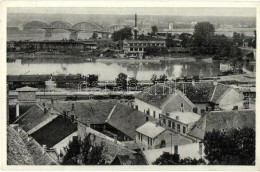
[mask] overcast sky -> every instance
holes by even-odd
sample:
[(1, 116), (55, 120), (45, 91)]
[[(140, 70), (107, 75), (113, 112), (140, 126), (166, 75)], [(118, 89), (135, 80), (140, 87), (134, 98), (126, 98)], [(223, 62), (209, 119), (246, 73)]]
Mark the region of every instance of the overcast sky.
[(41, 8), (37, 7), (39, 8), (31, 7), (33, 8), (28, 8), (22, 7), (16, 8), (12, 7), (14, 8), (8, 8), (8, 13), (33, 13), (62, 14), (116, 14), (120, 14), (118, 15), (127, 14), (132, 14), (136, 13), (139, 15), (163, 15), (186, 16), (236, 16), (255, 17), (256, 15), (256, 9), (254, 8), (208, 8), (210, 7), (204, 8), (189, 8), (185, 7), (159, 8), (145, 8), (147, 7), (137, 8), (96, 8), (92, 7), (88, 8), (79, 8), (81, 7), (75, 8), (59, 7)]

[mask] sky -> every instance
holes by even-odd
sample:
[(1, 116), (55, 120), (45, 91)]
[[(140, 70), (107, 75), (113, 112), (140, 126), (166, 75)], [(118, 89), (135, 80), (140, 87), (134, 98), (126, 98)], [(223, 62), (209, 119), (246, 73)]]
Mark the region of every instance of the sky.
[(129, 8), (131, 7), (123, 8), (105, 8), (87, 7), (89, 8), (77, 7), (49, 7), (51, 8), (41, 7), (36, 8), (34, 7), (18, 7), (20, 8), (12, 7), (12, 8), (8, 7), (8, 13), (31, 13), (62, 14), (116, 14), (120, 15), (127, 14), (132, 14), (136, 13), (139, 15), (162, 15), (185, 16), (233, 16), (240, 17), (238, 16), (245, 17), (256, 17), (256, 8), (227, 8), (207, 7), (203, 8), (199, 7), (195, 8), (195, 7), (191, 8), (185, 7), (165, 7), (161, 8), (147, 7)]

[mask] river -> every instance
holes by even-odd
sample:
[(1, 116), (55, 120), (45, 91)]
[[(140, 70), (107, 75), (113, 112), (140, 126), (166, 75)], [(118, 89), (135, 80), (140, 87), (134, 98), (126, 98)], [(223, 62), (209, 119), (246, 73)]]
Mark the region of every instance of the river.
[[(200, 60), (188, 61), (181, 60), (162, 62), (154, 62), (150, 61), (144, 62), (133, 61), (119, 62), (121, 61), (107, 62), (80, 62), (75, 60), (49, 59), (21, 60), (19, 59), (11, 63), (7, 63), (7, 73), (12, 75), (31, 74), (77, 74), (79, 73), (84, 75), (91, 74), (98, 74), (100, 80), (114, 80), (120, 72), (126, 73), (130, 77), (135, 77), (139, 80), (149, 80), (154, 73), (158, 76), (164, 74), (171, 78), (176, 77), (191, 76), (198, 75), (204, 77), (208, 77), (217, 76), (220, 72), (219, 68), (220, 66), (220, 62), (216, 61), (212, 63), (208, 63)], [(244, 69), (250, 72), (255, 72), (255, 63), (246, 63), (242, 65)]]

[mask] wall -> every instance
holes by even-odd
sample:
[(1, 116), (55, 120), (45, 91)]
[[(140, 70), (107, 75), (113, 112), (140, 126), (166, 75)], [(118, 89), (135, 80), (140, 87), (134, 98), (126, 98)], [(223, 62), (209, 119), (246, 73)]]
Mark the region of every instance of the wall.
[(167, 112), (180, 111), (181, 103), (185, 104), (184, 105), (184, 111), (189, 112), (193, 112), (193, 108), (181, 95), (177, 94), (171, 101), (170, 99), (170, 102), (166, 104), (163, 108), (164, 111)]
[[(187, 134), (188, 130), (192, 127), (192, 124), (188, 125), (189, 124), (184, 124), (178, 121), (165, 116), (164, 115), (165, 121), (166, 123), (164, 124), (166, 128), (171, 128), (173, 130), (179, 132), (183, 134)], [(183, 127), (186, 127), (186, 133), (183, 133)], [(180, 131), (178, 131), (177, 127), (178, 123), (180, 126)], [(169, 127), (168, 122), (169, 121), (171, 122), (171, 126)], [(175, 128), (173, 128), (173, 121), (175, 124)]]
[(207, 112), (206, 109), (207, 106), (209, 108), (210, 106), (211, 110), (213, 110), (213, 106), (209, 103), (196, 103), (195, 105), (197, 108), (197, 114), (201, 114), (201, 110), (205, 110), (205, 112)]
[(236, 103), (241, 102), (243, 99), (243, 95), (239, 94), (238, 92), (233, 89), (230, 89), (228, 92), (223, 95), (224, 96), (220, 98), (219, 102), (219, 106), (222, 106)]
[(147, 110), (150, 109), (150, 116), (154, 117), (153, 116), (154, 110), (155, 112), (155, 118), (158, 119), (159, 119), (159, 114), (163, 113), (162, 112), (162, 110), (145, 102), (140, 100), (136, 98), (135, 97), (135, 101), (134, 105), (138, 105), (138, 110), (142, 112), (146, 113)]
[(65, 155), (65, 153), (64, 147), (67, 147), (69, 143), (69, 142), (73, 140), (73, 137), (75, 137), (79, 134), (76, 132), (72, 133), (72, 134), (68, 136), (64, 139), (52, 147), (57, 151), (55, 152), (59, 155), (62, 151), (63, 155)]

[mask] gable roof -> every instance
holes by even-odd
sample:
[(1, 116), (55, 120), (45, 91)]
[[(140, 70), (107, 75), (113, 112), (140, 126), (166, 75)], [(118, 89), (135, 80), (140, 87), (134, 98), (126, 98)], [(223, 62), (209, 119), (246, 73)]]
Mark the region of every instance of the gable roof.
[(128, 136), (133, 139), (135, 139), (136, 133), (135, 134), (135, 129), (146, 123), (146, 119), (147, 115), (137, 110), (125, 105), (118, 103), (115, 106), (115, 108), (112, 113), (107, 120), (107, 123)]
[(163, 108), (168, 102), (176, 97), (176, 95), (180, 95), (185, 101), (193, 107), (195, 107), (195, 106), (183, 93), (178, 90), (177, 90), (174, 92), (172, 87), (170, 85), (164, 84), (156, 84), (152, 86), (139, 93), (135, 94), (134, 97), (145, 102), (154, 106), (158, 108)]
[[(60, 102), (58, 103), (54, 103), (54, 105), (53, 105), (55, 110), (61, 113), (64, 111), (71, 111), (68, 113), (73, 113), (76, 115), (77, 121), (78, 121), (84, 124), (89, 124), (87, 123), (94, 124), (104, 124), (108, 116), (113, 108), (115, 104), (115, 102), (97, 102), (99, 103), (93, 102), (87, 102), (89, 103), (81, 102), (72, 102), (74, 103), (68, 102), (64, 103)], [(74, 104), (74, 111), (72, 111), (72, 104)]]
[(44, 113), (44, 110), (42, 106), (38, 104), (37, 104), (32, 107), (24, 114), (20, 117), (13, 123), (18, 124), (23, 130), (27, 132), (32, 129), (34, 128), (41, 123), (49, 118), (53, 117), (53, 114), (49, 113), (50, 112)]
[(50, 122), (32, 134), (30, 135), (41, 145), (46, 145), (48, 149), (49, 148), (53, 147), (55, 145), (71, 134), (77, 131), (77, 124), (72, 122), (69, 118), (65, 117), (66, 116), (59, 115), (58, 117), (54, 119)]
[(151, 138), (154, 138), (159, 135), (165, 131), (166, 131), (166, 129), (156, 124), (150, 122), (146, 122), (145, 124), (136, 129), (137, 132), (145, 135)]
[(39, 90), (36, 88), (31, 87), (27, 86), (19, 88), (16, 89), (17, 92), (35, 92)]
[(188, 134), (189, 135), (203, 140), (206, 133), (206, 132), (210, 132), (214, 130), (220, 130), (224, 129), (227, 130), (235, 128), (243, 128), (247, 127), (251, 128), (255, 128), (255, 111), (251, 110), (243, 110), (239, 111), (213, 111), (203, 117), (196, 123), (195, 124)]

